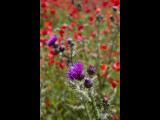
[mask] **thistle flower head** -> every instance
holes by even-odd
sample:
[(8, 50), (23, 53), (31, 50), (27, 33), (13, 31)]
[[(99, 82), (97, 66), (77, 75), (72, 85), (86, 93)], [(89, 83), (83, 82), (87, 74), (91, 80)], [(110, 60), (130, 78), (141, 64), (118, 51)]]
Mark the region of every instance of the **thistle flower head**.
[(53, 35), (52, 38), (51, 36), (47, 42), (48, 47), (49, 46), (54, 45), (54, 43), (55, 43), (57, 39), (56, 35)]
[(70, 65), (67, 71), (66, 75), (67, 79), (72, 80), (82, 80), (85, 76), (84, 67), (83, 63), (79, 62), (77, 62), (75, 63)]

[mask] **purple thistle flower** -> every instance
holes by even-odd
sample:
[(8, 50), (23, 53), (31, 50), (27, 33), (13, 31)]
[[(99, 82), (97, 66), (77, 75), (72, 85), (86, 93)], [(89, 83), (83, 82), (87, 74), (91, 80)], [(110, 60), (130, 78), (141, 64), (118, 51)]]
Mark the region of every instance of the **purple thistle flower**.
[(70, 65), (67, 71), (66, 75), (67, 79), (72, 80), (80, 80), (84, 79), (85, 76), (84, 67), (83, 63), (79, 62), (77, 62), (75, 63)]
[(49, 46), (54, 45), (54, 43), (55, 43), (57, 39), (56, 35), (53, 35), (52, 38), (51, 36), (47, 42), (48, 47)]

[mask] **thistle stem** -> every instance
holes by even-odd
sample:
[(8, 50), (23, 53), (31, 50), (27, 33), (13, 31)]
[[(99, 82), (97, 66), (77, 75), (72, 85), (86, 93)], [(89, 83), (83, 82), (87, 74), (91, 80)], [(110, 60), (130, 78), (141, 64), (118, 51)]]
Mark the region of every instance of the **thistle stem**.
[(83, 104), (85, 105), (85, 109), (86, 109), (89, 120), (92, 120), (89, 112), (87, 103)]
[(73, 46), (71, 46), (71, 63), (73, 63), (72, 58), (73, 50)]
[(92, 102), (93, 109), (96, 117), (96, 120), (100, 120), (100, 116), (97, 108), (94, 96), (93, 97), (92, 92), (90, 88), (89, 90), (89, 94), (91, 98)]

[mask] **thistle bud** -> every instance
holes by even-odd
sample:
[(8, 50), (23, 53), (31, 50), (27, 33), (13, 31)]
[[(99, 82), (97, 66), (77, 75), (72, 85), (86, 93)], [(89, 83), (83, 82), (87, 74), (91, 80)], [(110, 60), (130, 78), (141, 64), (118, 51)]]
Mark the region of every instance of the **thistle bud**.
[(64, 52), (65, 50), (65, 46), (61, 45), (59, 49), (60, 52)]
[(59, 54), (60, 52), (58, 48), (55, 48), (54, 51), (56, 54)]
[(74, 42), (72, 41), (70, 45), (71, 47), (74, 46)]
[(107, 103), (107, 106), (110, 106), (110, 103)]
[(103, 19), (105, 17), (100, 13), (99, 12), (96, 16), (96, 18), (98, 21)]
[(104, 97), (102, 101), (103, 103), (107, 104), (108, 102), (108, 98)]
[(117, 11), (117, 7), (115, 6), (113, 6), (113, 11), (116, 12)]
[(72, 38), (68, 38), (67, 40), (68, 44), (72, 44), (70, 43), (74, 40)]
[(78, 78), (79, 81), (83, 80), (85, 76), (85, 72), (83, 72), (85, 71), (81, 72)]
[(78, 3), (77, 6), (78, 11), (81, 11), (82, 7), (80, 3)]
[(59, 44), (58, 42), (55, 42), (53, 46), (54, 48), (58, 48)]
[(87, 69), (87, 73), (90, 75), (94, 75), (96, 72), (96, 67), (95, 69), (94, 65), (89, 65), (89, 67)]
[(112, 22), (114, 22), (114, 18), (111, 14), (110, 18)]
[(90, 78), (86, 78), (84, 82), (84, 87), (89, 88), (91, 88), (93, 86), (93, 82)]

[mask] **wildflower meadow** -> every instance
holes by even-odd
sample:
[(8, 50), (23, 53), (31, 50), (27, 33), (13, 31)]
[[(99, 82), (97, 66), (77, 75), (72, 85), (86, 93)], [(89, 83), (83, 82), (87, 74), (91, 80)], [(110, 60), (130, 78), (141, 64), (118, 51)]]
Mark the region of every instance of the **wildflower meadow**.
[(40, 120), (120, 120), (120, 0), (40, 0)]

